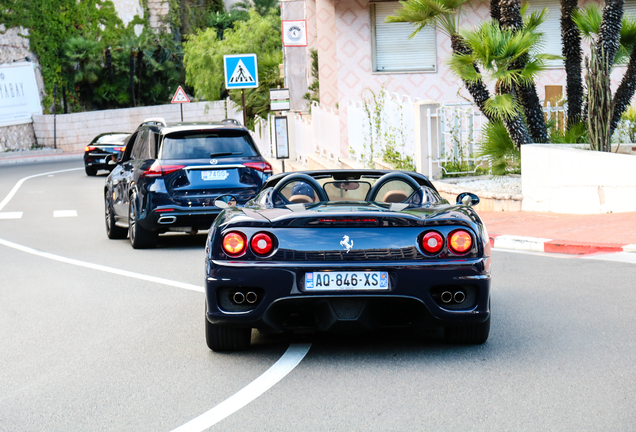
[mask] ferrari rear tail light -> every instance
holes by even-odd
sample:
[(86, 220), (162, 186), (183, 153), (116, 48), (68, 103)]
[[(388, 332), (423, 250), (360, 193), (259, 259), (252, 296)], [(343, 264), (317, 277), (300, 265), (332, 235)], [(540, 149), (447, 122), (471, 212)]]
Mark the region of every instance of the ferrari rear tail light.
[(267, 162), (247, 162), (243, 163), (243, 165), (249, 168), (255, 169), (255, 170), (263, 172), (267, 174), (271, 174), (273, 171), (272, 166)]
[(126, 148), (125, 146), (123, 147), (114, 147), (113, 150), (116, 151), (124, 152)]
[(264, 233), (258, 233), (253, 236), (250, 242), (250, 246), (255, 254), (263, 256), (267, 255), (273, 250), (274, 246), (274, 240), (270, 234)]
[(472, 245), (472, 237), (467, 231), (463, 230), (456, 230), (450, 234), (449, 239), (449, 246), (452, 252), (456, 254), (465, 254), (471, 249)]
[(235, 257), (240, 256), (246, 249), (247, 244), (246, 237), (241, 233), (236, 231), (225, 234), (222, 240), (222, 247), (225, 253), (230, 256)]
[(434, 231), (429, 231), (424, 234), (421, 239), (421, 246), (424, 251), (429, 254), (435, 254), (439, 253), (442, 249), (444, 244), (444, 240), (442, 236), (438, 232)]
[(150, 167), (141, 174), (142, 177), (160, 177), (167, 174), (183, 169), (186, 165), (162, 165), (159, 161), (155, 161)]
[(97, 148), (94, 146), (86, 146), (85, 148), (85, 152), (88, 152), (93, 151)]

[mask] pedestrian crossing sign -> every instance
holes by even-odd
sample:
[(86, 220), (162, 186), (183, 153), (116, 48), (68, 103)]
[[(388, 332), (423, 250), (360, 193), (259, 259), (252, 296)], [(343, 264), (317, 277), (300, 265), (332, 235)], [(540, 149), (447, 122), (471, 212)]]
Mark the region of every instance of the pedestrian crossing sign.
[(240, 54), (236, 55), (224, 55), (224, 62), (225, 85), (228, 90), (234, 89), (253, 88), (257, 88), (259, 84), (258, 81), (258, 68), (256, 54)]

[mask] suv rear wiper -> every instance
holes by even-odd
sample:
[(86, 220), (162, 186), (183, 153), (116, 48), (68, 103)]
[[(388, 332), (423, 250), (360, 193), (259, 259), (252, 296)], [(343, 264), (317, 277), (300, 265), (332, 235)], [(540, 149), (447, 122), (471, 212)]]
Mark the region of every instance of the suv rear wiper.
[(242, 155), (242, 152), (220, 152), (218, 153), (214, 153), (210, 154), (210, 156), (211, 158), (224, 156), (237, 155)]

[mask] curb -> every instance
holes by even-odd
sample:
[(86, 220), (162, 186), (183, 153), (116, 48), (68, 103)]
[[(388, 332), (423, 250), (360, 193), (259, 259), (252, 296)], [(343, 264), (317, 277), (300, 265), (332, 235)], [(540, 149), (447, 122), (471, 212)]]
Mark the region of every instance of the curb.
[(632, 252), (636, 253), (636, 245), (630, 244), (631, 245), (607, 243), (582, 242), (518, 236), (510, 235), (500, 235), (494, 234), (489, 236), (491, 246), (496, 248), (512, 250), (579, 255), (583, 255), (603, 253)]
[(32, 155), (28, 155), (12, 157), (0, 157), (0, 165), (27, 163), (50, 161), (80, 160), (84, 157), (83, 156), (84, 152), (80, 152), (76, 153), (70, 153), (50, 154)]

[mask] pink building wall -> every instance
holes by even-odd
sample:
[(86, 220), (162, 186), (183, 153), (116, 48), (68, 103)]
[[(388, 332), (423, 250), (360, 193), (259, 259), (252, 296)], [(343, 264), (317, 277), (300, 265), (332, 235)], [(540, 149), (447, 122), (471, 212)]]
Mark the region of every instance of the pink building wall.
[[(437, 65), (436, 72), (407, 73), (372, 73), (371, 18), (369, 0), (305, 0), (314, 3), (317, 26), (317, 45), (319, 53), (321, 103), (340, 109), (342, 155), (346, 156), (348, 147), (346, 106), (350, 100), (361, 101), (370, 95), (369, 90), (377, 93), (384, 86), (388, 91), (423, 100), (454, 102), (460, 100), (473, 101), (458, 78), (450, 71), (446, 63), (451, 53), (450, 39), (438, 30), (436, 35), (437, 53)], [(464, 14), (460, 19), (461, 28), (470, 28), (489, 18), (489, 1), (477, 0), (464, 6)], [(561, 85), (565, 94), (566, 75), (563, 67), (549, 70), (541, 74), (537, 82), (537, 89), (540, 100), (545, 97), (545, 85)], [(626, 68), (616, 67), (612, 75), (612, 88), (616, 89)], [(546, 38), (560, 38), (560, 34), (546, 35)], [(550, 12), (561, 14), (558, 9)], [(493, 89), (492, 82), (489, 86), (492, 93)]]

